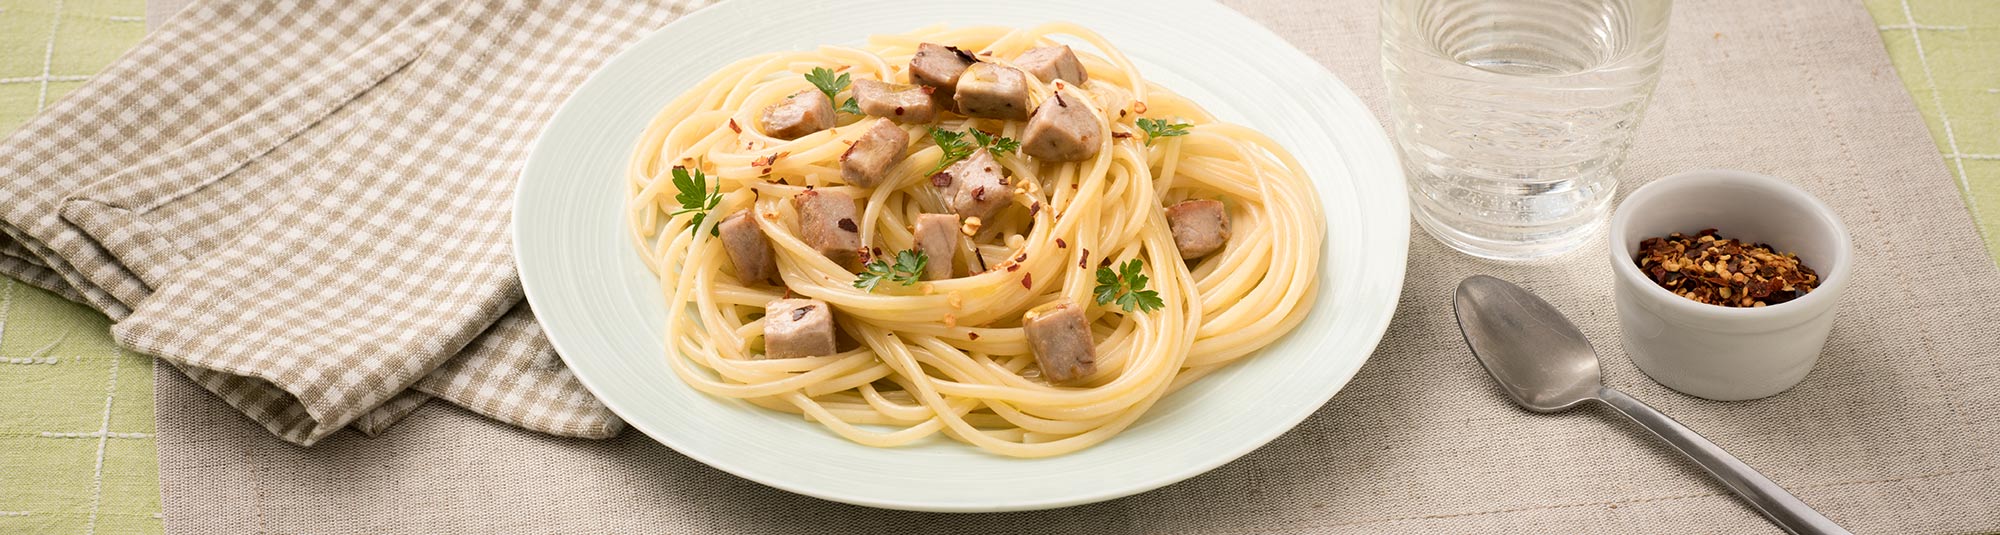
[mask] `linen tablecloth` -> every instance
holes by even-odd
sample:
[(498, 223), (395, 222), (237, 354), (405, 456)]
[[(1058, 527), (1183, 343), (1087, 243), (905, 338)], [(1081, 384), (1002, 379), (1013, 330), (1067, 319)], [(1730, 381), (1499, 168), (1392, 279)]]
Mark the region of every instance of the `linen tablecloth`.
[[(454, 409), (421, 410), (391, 433), (372, 439), (339, 438), (307, 450), (281, 444), (174, 373), (159, 373), (159, 435), (168, 527), (188, 531), (578, 531), (963, 533), (1552, 532), (1750, 533), (1776, 531), (1723, 489), (1640, 430), (1599, 409), (1540, 416), (1511, 407), (1471, 359), (1451, 322), (1449, 290), (1463, 276), (1484, 272), (1524, 283), (1564, 310), (1599, 346), (1608, 382), (1652, 403), (1722, 445), (1856, 532), (1976, 532), (2000, 529), (2000, 418), (2000, 359), (1993, 359), (2000, 280), (1959, 197), (1955, 174), (1939, 162), (1920, 115), (1885, 56), (1876, 24), (1859, 4), (1806, 1), (1748, 5), (1720, 0), (1678, 1), (1664, 77), (1624, 173), (1622, 192), (1672, 172), (1701, 167), (1739, 168), (1789, 179), (1831, 204), (1852, 230), (1860, 262), (1832, 338), (1815, 371), (1798, 388), (1764, 400), (1723, 403), (1677, 395), (1638, 374), (1619, 346), (1603, 241), (1560, 259), (1530, 265), (1494, 264), (1458, 255), (1416, 232), (1403, 299), (1386, 339), (1357, 377), (1313, 418), (1257, 452), (1187, 482), (1112, 502), (1052, 511), (985, 515), (934, 515), (865, 509), (791, 495), (709, 469), (635, 434), (598, 442), (554, 438), (497, 425)], [(1375, 52), (1375, 1), (1320, 2), (1228, 1), (1324, 63), (1380, 112), (1383, 95)]]
[[(0, 531), (122, 532), (158, 529), (158, 506), (151, 439), (151, 372), (140, 366), (147, 357), (112, 350), (101, 319), (25, 285), (1, 281), (6, 297), (0, 297), (0, 361), (1, 395), (10, 409), (0, 419), (0, 439), (10, 444), (0, 450)], [(2000, 160), (1991, 155), (2000, 150), (2000, 74), (1993, 66), (1995, 35), (2000, 35), (2000, 13), (1975, 0), (1867, 0), (1881, 35), (1920, 111), (1928, 117), (1938, 148), (1947, 155), (1947, 173), (1965, 182), (1940, 182), (1929, 187), (1964, 190), (1978, 217), (1991, 229), (2000, 221), (1987, 206), (2000, 205)], [(0, 4), (0, 130), (5, 130), (73, 87), (139, 36), (138, 2), (62, 2), (47, 0)], [(147, 2), (148, 14), (170, 15), (180, 0)]]

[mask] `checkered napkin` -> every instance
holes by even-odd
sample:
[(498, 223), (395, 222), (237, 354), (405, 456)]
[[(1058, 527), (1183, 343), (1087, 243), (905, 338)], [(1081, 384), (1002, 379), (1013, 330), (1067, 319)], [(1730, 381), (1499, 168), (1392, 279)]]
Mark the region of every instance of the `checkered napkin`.
[(163, 358), (282, 439), (307, 446), (346, 426), (374, 435), (435, 396), (507, 423), (558, 435), (599, 438), (617, 434), (624, 425), (584, 390), (554, 354), (521, 296), (508, 235), (512, 189), (535, 136), (570, 91), (612, 54), (703, 0), (555, 2), (411, 0), (244, 2), (215, 0), (192, 5), (111, 66), (0, 144), (0, 272), (97, 308), (118, 322), (112, 330), (121, 345)]

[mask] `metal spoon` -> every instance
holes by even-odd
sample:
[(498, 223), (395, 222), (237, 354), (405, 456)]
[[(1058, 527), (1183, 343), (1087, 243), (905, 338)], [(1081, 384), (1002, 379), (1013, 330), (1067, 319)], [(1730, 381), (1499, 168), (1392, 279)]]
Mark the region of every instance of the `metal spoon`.
[(1644, 427), (1695, 462), (1789, 534), (1845, 534), (1849, 533), (1767, 478), (1701, 436), (1653, 408), (1603, 383), (1596, 354), (1581, 332), (1551, 305), (1519, 287), (1494, 277), (1480, 275), (1467, 278), (1457, 287), (1454, 308), (1461, 331), (1476, 358), (1515, 403), (1529, 410), (1544, 413), (1562, 411), (1588, 400), (1600, 401)]

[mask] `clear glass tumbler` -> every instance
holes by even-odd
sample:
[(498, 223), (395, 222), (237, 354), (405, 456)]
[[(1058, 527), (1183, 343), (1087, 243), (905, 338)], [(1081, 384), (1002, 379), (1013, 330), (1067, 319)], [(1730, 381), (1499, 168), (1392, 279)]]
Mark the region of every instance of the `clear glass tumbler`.
[(1495, 259), (1532, 259), (1566, 252), (1587, 241), (1604, 225), (1616, 187), (1618, 170), (1659, 77), (1671, 0), (1384, 0), (1381, 19), (1382, 57), (1394, 130), (1409, 184), (1415, 219), (1437, 239), (1468, 254)]

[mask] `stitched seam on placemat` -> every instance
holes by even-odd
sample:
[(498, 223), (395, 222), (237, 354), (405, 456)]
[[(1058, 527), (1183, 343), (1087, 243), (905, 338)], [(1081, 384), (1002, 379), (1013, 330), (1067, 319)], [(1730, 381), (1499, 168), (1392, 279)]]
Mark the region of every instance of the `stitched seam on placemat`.
[[(1290, 526), (1294, 528), (1311, 528), (1344, 527), (1418, 520), (1438, 520), (1489, 515), (1582, 507), (1627, 505), (1721, 496), (1730, 494), (1722, 491), (1672, 495), (1643, 498), (1528, 506), (1471, 512), (1407, 516), (1310, 525)], [(1789, 487), (1794, 490), (1903, 482), (1995, 470), (1994, 465), (1984, 467), (1889, 478), (1801, 485)], [(1249, 530), (1213, 531), (1206, 530), (1167, 532), (1171, 534), (1243, 534), (1267, 532), (1271, 529), (1253, 529)]]
[(1965, 171), (1954, 131), (1922, 43), (1921, 30), (1925, 29), (1916, 22), (1908, 0), (1899, 0), (1909, 30), (1916, 56), (1938, 114), (1938, 120), (1951, 153), (1951, 159), (1955, 165), (1963, 199), (1975, 222), (1974, 227), (1983, 240), (1985, 232), (1984, 227), (1975, 223), (1981, 220), (1976, 198), (1971, 190), (1969, 178)]
[(49, 36), (43, 59), (43, 66), (39, 78), (39, 86), (36, 109), (38, 113), (46, 108), (48, 91), (56, 41), (60, 30), (64, 7), (64, 2), (58, 0), (54, 6)]
[[(74, 518), (86, 518), (91, 514), (87, 511), (0, 511), (0, 517), (24, 517), (28, 516)], [(138, 513), (111, 511), (99, 512), (99, 516), (106, 517), (152, 518), (161, 513)]]
[[(1900, 256), (1890, 251), (1898, 245), (1895, 240), (1885, 238), (1891, 235), (1887, 230), (1869, 181), (1860, 170), (1851, 146), (1840, 132), (1840, 125), (1828, 107), (1826, 98), (1820, 84), (1805, 60), (1807, 54), (1799, 49), (1799, 37), (1789, 17), (1780, 17), (1787, 40), (1799, 61), (1800, 71), (1813, 96), (1813, 106), (1825, 119), (1829, 133), (1839, 148), (1850, 174), (1858, 184), (1877, 236), (1884, 236), (1881, 247), (1887, 257), (1896, 258)], [(1959, 403), (1957, 393), (1945, 377), (1937, 357), (1935, 338), (1926, 321), (1918, 321), (1916, 327), (1925, 360), (1929, 365), (1931, 376), (1945, 394), (1945, 399), (1967, 436), (1978, 436), (1972, 420)], [(1920, 302), (1905, 271), (1897, 270), (1894, 275), (1901, 291), (1910, 302)]]
[(92, 483), (92, 493), (88, 519), (85, 534), (94, 534), (102, 501), (104, 481), (104, 464), (111, 434), (110, 430), (115, 400), (118, 389), (118, 379), (124, 355), (123, 349), (114, 346), (114, 355), (116, 359), (111, 362), (107, 384), (107, 391), (100, 428), (95, 437), (98, 441)]

